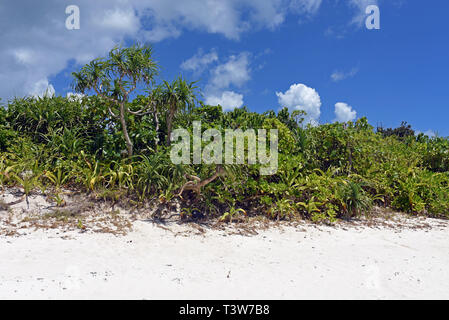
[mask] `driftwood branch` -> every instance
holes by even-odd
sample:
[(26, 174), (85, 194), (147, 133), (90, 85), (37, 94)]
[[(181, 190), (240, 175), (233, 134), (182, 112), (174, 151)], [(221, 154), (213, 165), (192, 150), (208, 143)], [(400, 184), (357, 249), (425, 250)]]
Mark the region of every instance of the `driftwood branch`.
[(178, 197), (182, 197), (183, 192), (189, 190), (195, 191), (199, 196), (201, 193), (201, 189), (212, 182), (225, 173), (224, 169), (220, 166), (217, 166), (216, 172), (210, 177), (204, 180), (202, 180), (198, 177), (197, 176), (189, 175), (188, 174), (184, 175), (187, 179), (191, 179), (186, 183), (185, 183), (178, 194)]

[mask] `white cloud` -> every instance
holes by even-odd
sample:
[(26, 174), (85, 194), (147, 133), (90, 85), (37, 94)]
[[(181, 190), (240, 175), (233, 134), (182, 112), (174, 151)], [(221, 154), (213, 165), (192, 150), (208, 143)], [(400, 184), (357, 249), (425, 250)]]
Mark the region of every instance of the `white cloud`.
[(293, 84), (285, 93), (277, 92), (278, 101), (281, 107), (287, 107), (290, 111), (295, 110), (303, 110), (308, 114), (305, 118), (305, 123), (316, 124), (318, 123), (321, 112), (321, 100), (319, 95), (316, 90), (307, 86), (303, 84)]
[(335, 113), (336, 117), (333, 122), (344, 122), (353, 121), (356, 119), (357, 115), (356, 111), (349, 105), (345, 103), (340, 102), (335, 104)]
[[(145, 2), (134, 0), (132, 2), (139, 8), (146, 9), (146, 16), (152, 21), (152, 26), (158, 28), (159, 33), (164, 33), (163, 30), (171, 30), (165, 34), (172, 34), (175, 29), (179, 31), (185, 28), (191, 30), (197, 30), (220, 34), (224, 35), (227, 39), (239, 39), (241, 34), (247, 31), (265, 28), (273, 29), (283, 23), (287, 14), (291, 12), (298, 14), (309, 14), (318, 9), (322, 0), (215, 0), (186, 0), (182, 1), (176, 0), (154, 0)], [(294, 10), (297, 7), (302, 8), (302, 11)], [(291, 7), (292, 2), (297, 4)]]
[(225, 110), (231, 110), (235, 108), (240, 108), (243, 104), (243, 95), (230, 90), (230, 88), (241, 88), (251, 79), (250, 58), (250, 53), (244, 52), (237, 55), (233, 55), (229, 57), (227, 62), (218, 65), (211, 70), (209, 81), (205, 89), (205, 99), (207, 104), (214, 105), (220, 104)]
[(220, 105), (222, 106), (224, 111), (227, 111), (242, 107), (243, 105), (243, 95), (236, 93), (232, 91), (225, 91), (220, 95), (222, 96), (210, 96), (206, 97), (206, 104), (211, 105)]
[(232, 85), (233, 86), (240, 87), (250, 80), (249, 53), (242, 53), (237, 56), (233, 54), (226, 63), (219, 65), (213, 70), (210, 82), (210, 86), (216, 89), (221, 89), (226, 88)]
[(322, 0), (292, 0), (290, 4), (290, 8), (292, 8), (295, 12), (309, 14), (309, 15), (314, 14), (317, 12), (321, 5)]
[(13, 52), (12, 53), (16, 61), (20, 64), (25, 65), (29, 65), (33, 63), (33, 57), (34, 55), (32, 51), (28, 49), (18, 48), (20, 49), (13, 50)]
[(47, 96), (51, 97), (55, 94), (55, 90), (53, 86), (48, 81), (48, 79), (41, 79), (29, 87), (27, 94), (31, 96), (38, 97), (42, 97)]
[(143, 38), (147, 41), (149, 41), (153, 43), (162, 41), (163, 40), (169, 38), (177, 38), (181, 35), (182, 31), (173, 26), (155, 26), (150, 30), (141, 30), (140, 33)]
[(244, 30), (244, 25), (234, 1), (208, 0), (210, 1), (196, 0), (187, 0), (183, 1), (173, 0), (154, 0), (149, 3), (143, 3), (137, 6), (147, 9), (147, 15), (152, 23), (152, 27), (159, 28), (159, 34), (163, 30), (171, 30), (166, 34), (171, 34), (176, 30), (180, 31), (184, 28), (195, 30), (205, 31), (209, 33), (215, 33), (222, 34), (226, 37), (232, 39), (238, 39), (240, 35)]
[(197, 53), (192, 57), (181, 64), (181, 68), (184, 70), (190, 71), (196, 73), (196, 74), (201, 73), (205, 70), (206, 67), (215, 62), (218, 61), (218, 55), (216, 51), (217, 50), (212, 49), (209, 53), (205, 54), (202, 49), (199, 49)]
[(103, 28), (107, 28), (113, 30), (117, 30), (122, 32), (126, 32), (130, 34), (134, 34), (138, 31), (140, 27), (140, 22), (132, 7), (124, 8), (123, 10), (116, 7), (117, 8), (106, 10), (102, 18), (98, 21), (99, 26)]
[(347, 72), (335, 70), (331, 75), (331, 79), (335, 82), (338, 82), (346, 79), (354, 77), (358, 72), (359, 70), (358, 68), (354, 68)]

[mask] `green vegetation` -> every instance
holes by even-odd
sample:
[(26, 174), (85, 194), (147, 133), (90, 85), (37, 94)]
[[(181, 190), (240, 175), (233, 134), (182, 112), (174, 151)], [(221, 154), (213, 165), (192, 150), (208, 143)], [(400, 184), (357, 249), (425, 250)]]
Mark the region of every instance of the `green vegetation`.
[[(251, 112), (244, 108), (224, 113), (220, 106), (208, 106), (197, 100), (197, 87), (181, 78), (155, 85), (157, 66), (152, 60), (150, 47), (135, 46), (127, 49), (117, 48), (112, 50), (108, 59), (97, 59), (75, 74), (74, 89), (90, 94), (78, 99), (58, 97), (30, 98), (18, 98), (8, 102), (0, 111), (0, 186), (20, 186), (26, 195), (37, 188), (51, 193), (58, 205), (64, 205), (59, 196), (62, 189), (76, 189), (107, 200), (128, 202), (138, 205), (146, 201), (168, 203), (178, 198), (182, 205), (182, 217), (198, 211), (225, 221), (237, 220), (242, 217), (260, 215), (275, 219), (305, 218), (315, 221), (333, 221), (339, 218), (349, 218), (368, 212), (373, 205), (386, 206), (402, 212), (447, 218), (449, 211), (449, 139), (438, 137), (432, 138), (422, 135), (415, 136), (413, 130), (404, 123), (399, 129), (375, 130), (364, 117), (355, 122), (327, 124), (314, 127), (302, 125), (303, 112), (289, 113), (287, 109), (266, 112), (262, 114)], [(279, 129), (279, 171), (273, 176), (260, 176), (258, 165), (174, 165), (170, 159), (170, 134), (175, 127), (192, 128), (193, 121), (201, 121), (204, 130), (211, 128), (229, 129), (274, 128)], [(132, 94), (134, 90), (146, 92), (141, 95)]]

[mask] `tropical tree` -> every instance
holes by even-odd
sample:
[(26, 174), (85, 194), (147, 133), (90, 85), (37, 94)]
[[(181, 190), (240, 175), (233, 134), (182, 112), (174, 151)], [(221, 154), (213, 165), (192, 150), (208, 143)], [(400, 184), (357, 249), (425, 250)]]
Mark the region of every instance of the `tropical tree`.
[(381, 133), (384, 137), (394, 136), (401, 140), (403, 140), (407, 138), (408, 137), (414, 137), (416, 132), (412, 129), (411, 125), (404, 121), (403, 120), (400, 127), (393, 129), (394, 128), (389, 128), (385, 129), (381, 127), (377, 127), (377, 132)]
[(152, 48), (147, 45), (138, 45), (140, 44), (125, 48), (118, 46), (110, 50), (108, 58), (99, 58), (92, 61), (83, 67), (79, 73), (72, 73), (75, 79), (73, 85), (76, 91), (84, 94), (87, 91), (93, 90), (96, 94), (109, 102), (108, 109), (112, 118), (118, 121), (121, 125), (127, 148), (127, 153), (130, 158), (133, 154), (133, 144), (129, 136), (127, 124), (127, 114), (142, 115), (153, 112), (154, 105), (151, 101), (148, 105), (144, 106), (139, 110), (132, 110), (128, 107), (127, 103), (131, 93), (139, 87), (150, 92), (159, 67), (152, 57)]
[(190, 111), (194, 108), (196, 99), (196, 93), (197, 87), (195, 86), (195, 82), (189, 82), (185, 81), (181, 76), (171, 83), (164, 81), (162, 86), (160, 95), (161, 99), (160, 100), (166, 108), (166, 122), (167, 130), (166, 143), (169, 147), (170, 143), (170, 139), (173, 126), (173, 122), (175, 117), (178, 112), (183, 111)]

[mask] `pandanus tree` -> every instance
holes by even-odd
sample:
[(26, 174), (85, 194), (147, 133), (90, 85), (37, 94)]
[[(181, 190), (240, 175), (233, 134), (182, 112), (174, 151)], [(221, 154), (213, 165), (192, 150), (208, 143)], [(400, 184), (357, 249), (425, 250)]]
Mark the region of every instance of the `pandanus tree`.
[(166, 122), (167, 132), (166, 143), (169, 147), (171, 141), (170, 140), (171, 134), (173, 127), (173, 122), (177, 113), (182, 112), (190, 111), (193, 109), (196, 99), (196, 93), (197, 87), (195, 86), (195, 82), (189, 82), (185, 81), (181, 76), (171, 83), (164, 81), (160, 93), (160, 101), (164, 106), (166, 113)]
[(155, 112), (156, 105), (150, 100), (147, 106), (142, 106), (140, 110), (131, 110), (128, 106), (128, 101), (132, 93), (137, 89), (141, 89), (150, 92), (158, 71), (158, 66), (152, 57), (152, 48), (147, 45), (141, 45), (137, 44), (127, 48), (120, 47), (116, 47), (109, 52), (108, 58), (99, 58), (92, 61), (86, 65), (77, 73), (72, 73), (74, 80), (73, 86), (74, 90), (83, 94), (87, 91), (93, 91), (99, 96), (108, 101), (108, 110), (111, 117), (120, 123), (127, 148), (128, 157), (132, 157), (133, 153), (133, 144), (129, 136), (127, 124), (127, 117), (131, 114), (138, 116)]

